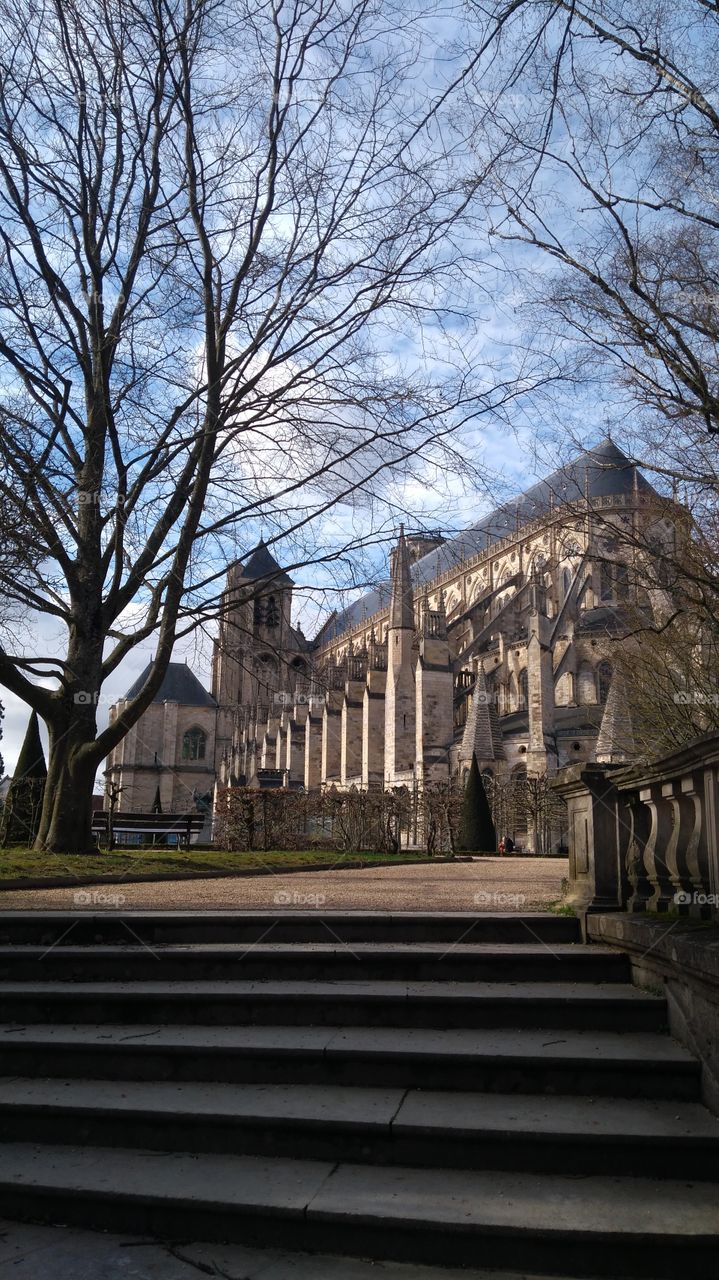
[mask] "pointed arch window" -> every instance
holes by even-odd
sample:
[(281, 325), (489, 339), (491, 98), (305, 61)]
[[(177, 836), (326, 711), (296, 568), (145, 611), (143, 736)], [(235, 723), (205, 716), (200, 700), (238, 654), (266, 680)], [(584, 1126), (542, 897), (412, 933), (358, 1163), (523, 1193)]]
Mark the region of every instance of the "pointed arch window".
[(612, 664), (605, 660), (599, 663), (597, 669), (597, 684), (598, 700), (601, 705), (605, 704), (608, 697), (612, 679)]
[(529, 699), (528, 686), (528, 672), (525, 667), (520, 673), (519, 678), (519, 704), (518, 709), (523, 710), (527, 708)]
[(182, 743), (182, 760), (204, 760), (206, 755), (207, 738), (203, 730), (198, 727), (194, 727), (185, 732)]

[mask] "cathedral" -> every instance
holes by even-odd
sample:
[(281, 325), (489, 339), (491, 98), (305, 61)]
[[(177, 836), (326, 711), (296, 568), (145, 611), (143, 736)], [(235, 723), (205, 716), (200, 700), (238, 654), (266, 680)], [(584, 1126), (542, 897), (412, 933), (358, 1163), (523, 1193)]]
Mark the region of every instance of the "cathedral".
[(214, 652), (210, 694), (184, 665), (173, 663), (152, 706), (110, 758), (106, 777), (119, 797), (118, 810), (138, 810), (160, 802), (180, 813), (218, 786), (313, 788), (423, 787), (467, 772), (474, 753), (484, 774), (496, 779), (536, 778), (578, 761), (631, 759), (631, 733), (613, 664), (631, 612), (638, 609), (659, 617), (670, 603), (642, 569), (640, 546), (668, 547), (677, 535), (682, 509), (662, 498), (609, 438), (452, 539), (400, 529), (386, 581), (328, 619), (312, 640), (292, 623), (293, 583), (262, 542), (246, 559), (229, 567)]

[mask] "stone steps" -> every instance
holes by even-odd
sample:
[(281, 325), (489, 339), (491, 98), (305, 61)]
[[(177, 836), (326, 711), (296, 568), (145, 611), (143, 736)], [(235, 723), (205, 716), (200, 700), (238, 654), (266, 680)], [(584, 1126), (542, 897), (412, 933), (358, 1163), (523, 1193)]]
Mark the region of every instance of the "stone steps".
[[(234, 1243), (163, 1241), (91, 1231), (79, 1228), (25, 1223), (0, 1219), (0, 1265), (12, 1280), (118, 1280), (197, 1280), (200, 1275), (231, 1277), (235, 1280), (444, 1280), (457, 1273), (438, 1267), (384, 1261), (380, 1266), (372, 1260), (251, 1248)], [(540, 1277), (523, 1270), (521, 1274), (474, 1268), (461, 1271), (461, 1280), (559, 1280), (555, 1277)]]
[(92, 946), (92, 973), (88, 975), (88, 947), (56, 944), (45, 946), (16, 945), (0, 947), (0, 980), (42, 981), (49, 976), (56, 980), (142, 981), (163, 979), (177, 981), (242, 979), (367, 981), (384, 980), (412, 982), (417, 981), (626, 982), (630, 973), (627, 958), (610, 948), (562, 943), (448, 943), (416, 944), (401, 942), (391, 944), (332, 941), (323, 943), (284, 943), (216, 944)]
[(180, 1222), (184, 1239), (236, 1240), (245, 1244), (328, 1252), (454, 1267), (481, 1265), (582, 1275), (650, 1277), (654, 1280), (704, 1280), (715, 1271), (718, 1222), (716, 1187), (707, 1183), (693, 1184), (689, 1197), (685, 1182), (619, 1177), (583, 1177), (492, 1171), (431, 1170), (245, 1156), (169, 1154), (141, 1150), (17, 1144), (0, 1148), (0, 1192), (8, 1215), (52, 1216), (70, 1224), (91, 1220), (96, 1228), (175, 1237)]
[(0, 1025), (0, 1071), (2, 1075), (32, 1074), (40, 1061), (47, 1075), (117, 1079), (254, 1083), (282, 1083), (290, 1077), (298, 1083), (364, 1085), (453, 1090), (616, 1095), (630, 1097), (698, 1099), (700, 1074), (698, 1062), (670, 1038), (652, 1033), (527, 1029), (432, 1030), (361, 1027), (261, 1026), (246, 1027), (114, 1025), (106, 1023), (99, 1027), (84, 1025)]
[(666, 1009), (664, 1000), (618, 983), (535, 982), (526, 984), (499, 982), (416, 982), (228, 981), (151, 982), (81, 982), (3, 983), (3, 1018), (18, 1023), (99, 1023), (106, 1019), (114, 1023), (237, 1025), (326, 1025), (437, 1028), (526, 1027), (655, 1031), (665, 1029)]
[(323, 1280), (369, 1280), (370, 1270), (391, 1280), (438, 1280), (460, 1268), (546, 1277), (707, 1280), (719, 1254), (719, 1123), (700, 1105), (700, 1064), (665, 1033), (666, 1002), (630, 987), (626, 957), (610, 949), (578, 944), (575, 921), (546, 916), (532, 935), (530, 918), (464, 919), (434, 916), (425, 938), (417, 915), (331, 919), (284, 917), (272, 943), (266, 936), (272, 917), (204, 912), (193, 935), (190, 916), (78, 918), (47, 912), (22, 934), (16, 912), (0, 950), (0, 1194), (6, 1215), (179, 1240), (225, 1241), (259, 1252), (247, 1271), (227, 1265), (226, 1274), (294, 1276)]
[(0, 1080), (0, 1139), (4, 1142), (38, 1142), (122, 1148), (128, 1143), (152, 1150), (227, 1153), (442, 1168), (496, 1169), (583, 1174), (611, 1174), (619, 1167), (624, 1174), (704, 1180), (715, 1179), (719, 1160), (719, 1122), (696, 1103), (559, 1096), (518, 1095), (307, 1085), (235, 1085), (191, 1082), (179, 1085), (154, 1081), (14, 1078)]
[[(280, 911), (133, 911), (131, 916), (113, 911), (7, 911), (0, 918), (0, 946), (13, 943), (49, 945), (65, 938), (74, 945), (94, 945), (141, 940), (146, 943), (255, 943), (263, 941), (299, 943), (336, 941), (374, 943), (539, 943), (569, 943), (582, 941), (577, 918), (541, 912), (523, 914), (451, 912), (441, 914), (416, 912), (335, 912), (316, 909)], [(87, 895), (121, 893), (122, 885), (83, 890)], [(301, 879), (296, 882), (301, 893)]]

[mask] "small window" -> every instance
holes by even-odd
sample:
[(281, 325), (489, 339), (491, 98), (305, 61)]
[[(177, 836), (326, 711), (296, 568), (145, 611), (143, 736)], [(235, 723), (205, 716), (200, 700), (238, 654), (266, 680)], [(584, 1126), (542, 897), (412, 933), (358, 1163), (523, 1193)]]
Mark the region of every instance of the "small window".
[(206, 753), (206, 735), (200, 728), (193, 728), (185, 733), (183, 737), (182, 754), (182, 760), (204, 760)]

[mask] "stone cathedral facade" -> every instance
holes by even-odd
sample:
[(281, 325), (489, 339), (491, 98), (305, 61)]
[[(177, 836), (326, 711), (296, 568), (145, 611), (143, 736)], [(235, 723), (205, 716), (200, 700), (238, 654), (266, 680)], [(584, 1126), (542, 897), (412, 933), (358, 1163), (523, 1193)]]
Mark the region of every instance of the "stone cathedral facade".
[[(454, 538), (399, 532), (386, 581), (328, 621), (311, 641), (293, 623), (293, 583), (262, 542), (246, 560), (229, 568), (212, 670), (212, 762), (217, 785), (303, 787), (421, 787), (467, 771), (474, 751), (483, 771), (500, 779), (555, 773), (562, 765), (594, 759), (628, 758), (631, 751), (614, 664), (630, 610), (659, 614), (669, 606), (660, 589), (646, 589), (636, 544), (669, 545), (677, 535), (681, 509), (661, 498), (610, 439)], [(132, 791), (132, 761), (126, 760), (124, 777), (115, 777)], [(194, 713), (179, 709), (185, 736)], [(175, 745), (181, 763), (186, 737)]]

